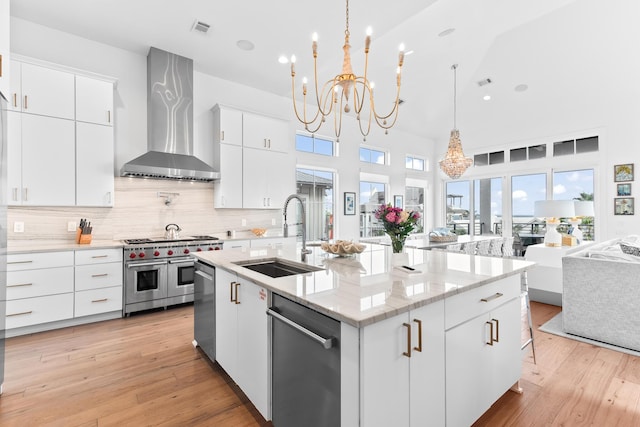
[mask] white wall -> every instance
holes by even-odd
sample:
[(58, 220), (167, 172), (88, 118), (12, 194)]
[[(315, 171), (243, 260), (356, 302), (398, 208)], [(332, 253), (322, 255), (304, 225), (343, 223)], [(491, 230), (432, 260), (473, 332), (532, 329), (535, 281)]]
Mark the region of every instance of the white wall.
[[(136, 54), (16, 18), (11, 18), (11, 49), (14, 53), (117, 78), (115, 101), (115, 174), (119, 175), (121, 165), (146, 151), (146, 54)], [(195, 71), (194, 76), (194, 154), (212, 164), (213, 123), (211, 109), (217, 103), (291, 120), (291, 139), (299, 125), (293, 113), (290, 99), (214, 77)], [(292, 152), (298, 164), (335, 169), (339, 174), (336, 190), (336, 238), (358, 239), (359, 216), (343, 216), (342, 193), (346, 191), (358, 192), (361, 167), (358, 149), (362, 138), (353, 123), (345, 123), (339, 149), (340, 157), (328, 159)], [(387, 136), (375, 129), (366, 143), (379, 147), (385, 147), (391, 152), (392, 164), (376, 172), (392, 176), (390, 194), (403, 194), (406, 176), (428, 179), (431, 173), (409, 174), (404, 167), (404, 155), (410, 153), (431, 159), (433, 150), (431, 142), (392, 129)], [(236, 228), (235, 216), (212, 209), (196, 213), (209, 223), (216, 223), (206, 229), (221, 230)], [(33, 211), (10, 208), (10, 220), (33, 218)], [(250, 213), (256, 227), (259, 221), (269, 221), (275, 211)], [(76, 218), (77, 209), (70, 209), (60, 218), (61, 223), (65, 217)], [(160, 228), (163, 224), (150, 224), (140, 223), (138, 227)], [(128, 179), (119, 183), (120, 191), (127, 191)], [(120, 215), (103, 214), (107, 222), (112, 216), (117, 223)], [(323, 134), (332, 135), (333, 129), (322, 129)], [(192, 218), (179, 218), (173, 220), (188, 222)], [(428, 225), (433, 214), (427, 213)], [(277, 214), (277, 221), (281, 225), (281, 215)], [(118, 204), (118, 192), (114, 203)], [(286, 72), (282, 78), (289, 78)], [(135, 217), (129, 221), (139, 221)], [(116, 223), (114, 230), (120, 229)]]

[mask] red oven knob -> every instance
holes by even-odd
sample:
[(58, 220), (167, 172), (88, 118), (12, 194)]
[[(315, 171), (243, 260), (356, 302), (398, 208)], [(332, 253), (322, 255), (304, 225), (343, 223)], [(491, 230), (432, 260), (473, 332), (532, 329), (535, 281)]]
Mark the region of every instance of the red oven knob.
[(155, 256), (159, 256), (160, 254), (160, 252), (156, 250), (157, 251), (154, 251), (153, 255)]
[(145, 253), (144, 252), (140, 252), (142, 253), (138, 253), (140, 254), (138, 255), (140, 258), (144, 258), (145, 257)]
[(199, 247), (195, 250), (198, 252), (202, 251), (202, 248)]
[(172, 250), (168, 250), (167, 253), (168, 256), (173, 255), (173, 251)]
[(185, 253), (183, 254), (187, 254), (191, 251), (187, 248), (185, 248), (183, 252)]
[(134, 253), (130, 253), (129, 257), (132, 259), (136, 257), (136, 254)]
[(216, 246), (214, 250), (221, 250), (221, 247), (220, 246)]
[(209, 252), (210, 251), (214, 250), (214, 248), (212, 247), (208, 247)]

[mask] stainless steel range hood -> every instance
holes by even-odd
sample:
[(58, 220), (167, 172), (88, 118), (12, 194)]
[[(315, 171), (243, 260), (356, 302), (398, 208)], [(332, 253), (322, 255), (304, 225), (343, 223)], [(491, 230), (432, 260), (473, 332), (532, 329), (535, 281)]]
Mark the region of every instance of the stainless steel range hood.
[(121, 170), (122, 176), (211, 181), (219, 178), (219, 173), (214, 171), (212, 167), (193, 155), (193, 60), (151, 47), (147, 60), (147, 104), (148, 152), (126, 163)]

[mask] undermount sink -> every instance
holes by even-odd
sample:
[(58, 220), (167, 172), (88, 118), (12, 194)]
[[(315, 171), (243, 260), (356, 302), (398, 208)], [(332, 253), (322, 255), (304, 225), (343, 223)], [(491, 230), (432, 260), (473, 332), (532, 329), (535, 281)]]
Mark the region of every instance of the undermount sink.
[(277, 258), (269, 258), (271, 259), (252, 260), (237, 262), (235, 264), (270, 277), (275, 278), (293, 275), (309, 273), (322, 270), (322, 268), (294, 262)]

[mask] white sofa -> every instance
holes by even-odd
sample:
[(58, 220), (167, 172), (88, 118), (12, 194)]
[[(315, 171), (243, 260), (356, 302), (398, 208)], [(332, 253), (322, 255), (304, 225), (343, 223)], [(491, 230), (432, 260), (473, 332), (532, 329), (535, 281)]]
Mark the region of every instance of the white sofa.
[(623, 238), (615, 239), (597, 244), (563, 258), (563, 326), (564, 332), (635, 350), (640, 351), (640, 257), (623, 253), (619, 243), (640, 246), (640, 236), (628, 236)]

